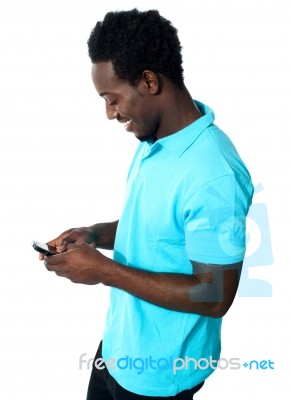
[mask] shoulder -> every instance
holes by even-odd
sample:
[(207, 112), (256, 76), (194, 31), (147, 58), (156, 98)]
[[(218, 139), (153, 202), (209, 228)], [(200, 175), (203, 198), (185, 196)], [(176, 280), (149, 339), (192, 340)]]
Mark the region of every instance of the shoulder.
[(230, 180), (235, 179), (245, 181), (246, 183), (251, 181), (251, 177), (246, 165), (240, 156), (236, 148), (230, 138), (219, 128), (213, 124), (205, 129), (200, 135), (183, 154), (182, 156), (184, 162), (187, 166), (187, 172), (190, 180), (192, 175), (199, 186), (202, 186), (217, 179), (228, 176)]

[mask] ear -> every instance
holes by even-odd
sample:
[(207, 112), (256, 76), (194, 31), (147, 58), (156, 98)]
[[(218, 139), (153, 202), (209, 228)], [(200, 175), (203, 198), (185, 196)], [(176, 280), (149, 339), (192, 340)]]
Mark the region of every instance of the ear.
[(160, 87), (160, 83), (159, 78), (157, 74), (150, 70), (144, 70), (142, 74), (142, 77), (141, 82), (143, 83), (144, 87), (151, 95), (155, 95), (159, 93)]

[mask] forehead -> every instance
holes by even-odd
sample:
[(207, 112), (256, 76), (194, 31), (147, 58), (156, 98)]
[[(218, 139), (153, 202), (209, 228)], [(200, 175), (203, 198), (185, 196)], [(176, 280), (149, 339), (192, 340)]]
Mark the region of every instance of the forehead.
[(93, 82), (96, 89), (99, 94), (105, 93), (109, 93), (121, 90), (124, 86), (128, 86), (128, 84), (117, 77), (114, 70), (111, 62), (99, 62), (94, 64), (93, 62), (91, 72)]

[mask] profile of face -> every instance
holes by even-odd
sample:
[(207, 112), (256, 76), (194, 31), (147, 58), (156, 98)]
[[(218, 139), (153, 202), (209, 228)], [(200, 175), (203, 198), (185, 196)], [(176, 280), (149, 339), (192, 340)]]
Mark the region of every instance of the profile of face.
[(108, 119), (115, 119), (119, 122), (124, 124), (125, 131), (133, 132), (137, 139), (143, 141), (156, 138), (159, 128), (160, 121), (158, 109), (158, 103), (156, 94), (158, 93), (158, 80), (156, 75), (151, 71), (144, 71), (140, 81), (137, 86), (133, 86), (127, 82), (118, 78), (111, 62), (100, 62), (92, 64), (92, 79), (97, 92), (105, 100), (106, 112)]

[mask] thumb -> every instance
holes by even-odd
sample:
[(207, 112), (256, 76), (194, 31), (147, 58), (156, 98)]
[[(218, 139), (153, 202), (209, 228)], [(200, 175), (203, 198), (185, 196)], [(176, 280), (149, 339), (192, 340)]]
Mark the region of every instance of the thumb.
[(67, 251), (69, 245), (72, 244), (76, 243), (79, 235), (75, 232), (73, 232), (63, 238), (60, 243), (61, 244), (58, 244), (56, 248), (59, 253)]
[(73, 242), (75, 243), (68, 243), (66, 247), (67, 252), (68, 251), (84, 247), (84, 246), (88, 246), (84, 243), (79, 243)]

